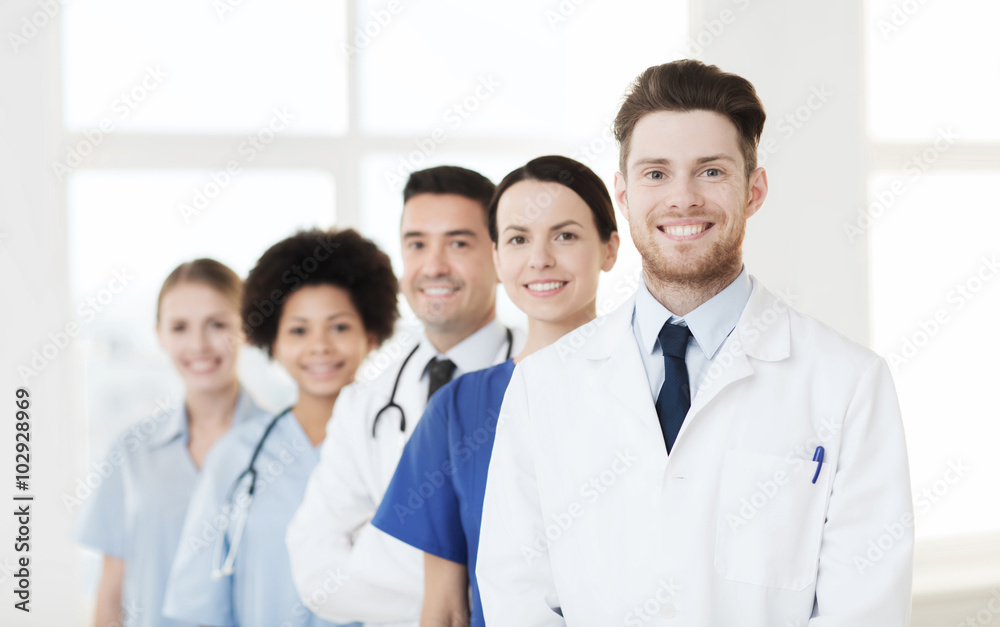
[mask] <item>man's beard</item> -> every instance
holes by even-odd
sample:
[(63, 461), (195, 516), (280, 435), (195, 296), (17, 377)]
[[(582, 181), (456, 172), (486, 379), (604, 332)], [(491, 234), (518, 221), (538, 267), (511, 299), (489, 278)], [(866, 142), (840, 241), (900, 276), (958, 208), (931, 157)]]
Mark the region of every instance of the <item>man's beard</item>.
[[(651, 215), (649, 220), (640, 226), (645, 230), (637, 234), (633, 227), (631, 234), (636, 247), (642, 257), (643, 270), (646, 275), (662, 285), (687, 289), (724, 288), (737, 275), (742, 265), (742, 242), (745, 231), (745, 220), (737, 219), (742, 227), (725, 238), (716, 240), (709, 250), (698, 253), (698, 257), (682, 253), (674, 256), (674, 261), (668, 260), (656, 239), (657, 229), (654, 224), (658, 219)], [(714, 224), (712, 228), (718, 228), (718, 224)]]

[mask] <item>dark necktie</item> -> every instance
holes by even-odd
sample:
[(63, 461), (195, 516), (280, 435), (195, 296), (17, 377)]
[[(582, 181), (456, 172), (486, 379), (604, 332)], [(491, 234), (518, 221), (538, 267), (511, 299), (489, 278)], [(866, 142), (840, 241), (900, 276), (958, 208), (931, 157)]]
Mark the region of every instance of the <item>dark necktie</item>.
[(656, 409), (668, 453), (670, 452), (690, 406), (690, 387), (685, 358), (687, 346), (691, 333), (688, 327), (672, 324), (668, 321), (661, 330), (658, 337), (662, 349), (665, 368), (665, 379), (656, 401)]
[(450, 381), (456, 369), (456, 364), (450, 360), (446, 359), (439, 359), (435, 357), (427, 364), (427, 371), (429, 374), (429, 383), (428, 400), (437, 390)]

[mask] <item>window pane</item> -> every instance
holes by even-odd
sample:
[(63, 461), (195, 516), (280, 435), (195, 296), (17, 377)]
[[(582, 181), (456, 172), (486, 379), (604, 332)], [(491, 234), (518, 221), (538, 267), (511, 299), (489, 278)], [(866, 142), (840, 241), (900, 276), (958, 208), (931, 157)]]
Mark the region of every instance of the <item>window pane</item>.
[(887, 173), (873, 179), (873, 192), (885, 195), (906, 181), (905, 192), (872, 222), (870, 245), (874, 348), (889, 360), (897, 386), (906, 429), (917, 518), (916, 533), (922, 537), (984, 531), (1000, 531), (1000, 501), (981, 496), (995, 492), (1000, 463), (993, 446), (1000, 438), (995, 391), (1000, 372), (995, 356), (1000, 352), (1000, 336), (995, 329), (1000, 305), (1000, 268), (996, 234), (1000, 228), (999, 175), (974, 174), (932, 174), (914, 182), (904, 173)]
[(103, 119), (114, 131), (239, 133), (256, 130), (278, 108), (285, 108), (295, 117), (286, 131), (296, 133), (343, 133), (346, 127), (346, 59), (334, 45), (344, 37), (345, 1), (301, 0), (244, 2), (239, 0), (155, 2), (151, 0), (90, 0), (68, 3), (64, 9), (64, 59), (65, 113), (68, 126), (74, 130), (98, 129)]
[[(128, 424), (152, 412), (154, 400), (181, 393), (180, 381), (160, 349), (154, 333), (156, 300), (163, 280), (178, 263), (201, 257), (216, 258), (244, 277), (267, 247), (299, 228), (332, 226), (335, 218), (333, 178), (319, 172), (245, 171), (197, 215), (185, 222), (179, 209), (212, 179), (209, 171), (147, 172), (110, 172), (76, 173), (69, 178), (68, 195), (71, 317), (81, 327), (79, 351), (85, 368), (86, 410), (91, 427), (92, 453), (100, 456), (111, 438)], [(257, 351), (244, 350), (240, 368), (244, 381), (263, 402), (277, 406), (293, 392), (290, 382)]]
[[(387, 14), (382, 0), (361, 0), (357, 26), (348, 34), (359, 55), (361, 86), (360, 120), (363, 131), (382, 134), (427, 134), (437, 127), (446, 135), (504, 134), (554, 136), (589, 132), (609, 123), (629, 82), (652, 62), (666, 62), (665, 51), (683, 49), (687, 34), (687, 2), (641, 2), (624, 12), (616, 3), (541, 3), (530, 0), (512, 0), (501, 5), (453, 1), (407, 4), (396, 14)], [(594, 41), (595, 33), (605, 33), (609, 41), (628, 33), (615, 45)]]
[(996, 45), (995, 25), (1000, 19), (1000, 4), (992, 0), (952, 0), (948, 2), (929, 2), (914, 0), (868, 0), (868, 18), (870, 123), (874, 138), (891, 141), (920, 141), (935, 137), (937, 129), (951, 127), (963, 142), (1000, 141), (1000, 118), (995, 114), (1000, 97), (1000, 83), (996, 80), (1000, 64), (1000, 46)]

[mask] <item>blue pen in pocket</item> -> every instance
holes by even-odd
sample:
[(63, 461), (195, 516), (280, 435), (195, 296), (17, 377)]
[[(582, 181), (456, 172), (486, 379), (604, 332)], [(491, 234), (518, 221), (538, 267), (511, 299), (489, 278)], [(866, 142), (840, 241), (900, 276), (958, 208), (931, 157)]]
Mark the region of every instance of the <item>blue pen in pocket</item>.
[(819, 462), (817, 464), (816, 471), (812, 480), (812, 483), (815, 484), (818, 478), (823, 462), (824, 458), (825, 450), (823, 446), (818, 446), (814, 452), (813, 461)]

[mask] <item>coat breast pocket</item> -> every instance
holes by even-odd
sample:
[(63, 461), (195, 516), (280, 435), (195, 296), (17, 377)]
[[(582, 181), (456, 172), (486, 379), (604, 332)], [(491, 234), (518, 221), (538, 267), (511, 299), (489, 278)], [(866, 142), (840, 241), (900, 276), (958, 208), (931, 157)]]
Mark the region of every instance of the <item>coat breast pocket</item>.
[(827, 503), (828, 487), (833, 467), (824, 463), (816, 483), (812, 482), (817, 463), (798, 458), (789, 460), (777, 456), (730, 449), (726, 455), (720, 478), (719, 497), (715, 551), (715, 569), (722, 577), (733, 581), (798, 591), (804, 589), (815, 581)]

